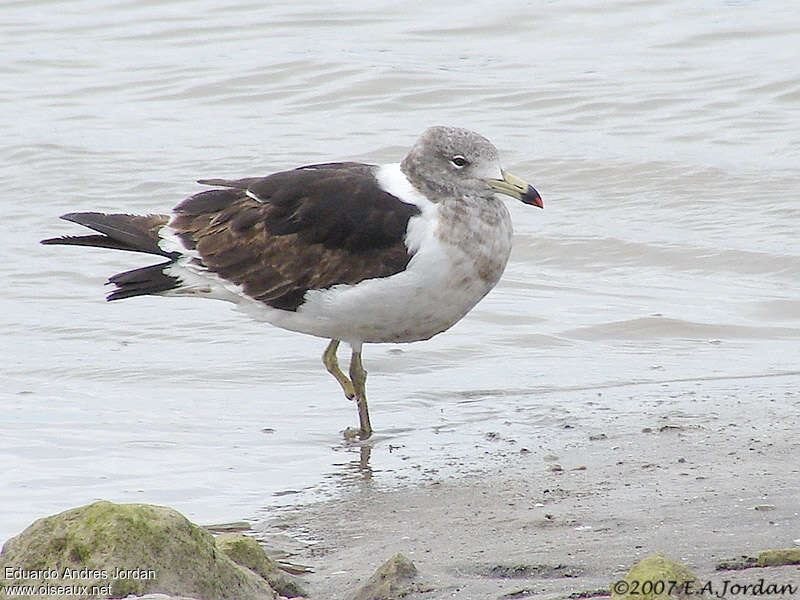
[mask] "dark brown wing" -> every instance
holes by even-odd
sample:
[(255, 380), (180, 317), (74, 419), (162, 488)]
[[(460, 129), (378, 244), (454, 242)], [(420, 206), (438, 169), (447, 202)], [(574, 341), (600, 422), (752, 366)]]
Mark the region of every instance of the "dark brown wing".
[(247, 294), (273, 307), (286, 310), (297, 310), (307, 290), (328, 288), (338, 284), (355, 284), (365, 279), (387, 277), (405, 269), (410, 259), (404, 240), (409, 219), (421, 213), (416, 206), (405, 203), (382, 189), (373, 175), (373, 167), (356, 163), (331, 163), (304, 167), (263, 177), (233, 181), (204, 179), (201, 183), (226, 187), (199, 193), (176, 206), (171, 224), (186, 246), (198, 252), (205, 267), (225, 279), (242, 286)]

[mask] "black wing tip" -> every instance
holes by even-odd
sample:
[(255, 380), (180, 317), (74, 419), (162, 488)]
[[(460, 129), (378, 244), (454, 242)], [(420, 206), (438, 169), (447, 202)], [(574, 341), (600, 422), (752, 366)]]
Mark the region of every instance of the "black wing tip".
[(75, 212), (71, 212), (60, 215), (60, 219), (83, 225), (85, 221), (99, 218), (106, 219), (106, 218), (111, 219), (117, 217), (148, 218), (156, 216), (168, 216), (166, 215), (158, 215), (154, 213), (139, 214), (125, 213), (110, 213), (95, 211), (77, 211)]
[(77, 235), (62, 235), (62, 236), (44, 239), (40, 241), (40, 244), (45, 245), (71, 245), (92, 246), (96, 246), (98, 241), (107, 241), (108, 237), (97, 235), (85, 235), (81, 236)]
[(86, 217), (94, 217), (106, 214), (102, 213), (93, 211), (88, 211), (86, 212), (71, 212), (63, 214), (59, 218), (66, 221), (73, 222), (78, 224), (82, 224), (82, 220), (85, 220)]
[(252, 177), (254, 178), (248, 178), (232, 180), (220, 178), (206, 178), (197, 180), (198, 184), (220, 188), (231, 188), (243, 190), (248, 188), (253, 183), (262, 178)]
[(108, 302), (112, 302), (125, 299), (139, 295), (144, 295), (139, 293), (129, 292), (124, 292), (121, 290), (116, 290), (106, 295), (105, 300)]
[(174, 259), (161, 263), (147, 266), (116, 274), (110, 277), (106, 283), (117, 287), (106, 296), (106, 301), (114, 301), (142, 295), (156, 295), (181, 286), (181, 281), (176, 277), (165, 273), (164, 269), (174, 264)]

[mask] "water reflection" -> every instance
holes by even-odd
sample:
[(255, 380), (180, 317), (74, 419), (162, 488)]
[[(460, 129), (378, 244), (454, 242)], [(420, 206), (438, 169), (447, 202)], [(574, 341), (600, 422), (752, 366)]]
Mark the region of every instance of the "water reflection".
[(336, 462), (331, 465), (335, 468), (327, 475), (327, 478), (337, 481), (339, 486), (346, 487), (350, 487), (356, 484), (361, 484), (371, 482), (374, 474), (370, 463), (374, 442), (362, 442), (360, 443), (346, 444), (334, 449), (338, 452), (342, 452), (352, 456), (351, 460), (344, 462)]

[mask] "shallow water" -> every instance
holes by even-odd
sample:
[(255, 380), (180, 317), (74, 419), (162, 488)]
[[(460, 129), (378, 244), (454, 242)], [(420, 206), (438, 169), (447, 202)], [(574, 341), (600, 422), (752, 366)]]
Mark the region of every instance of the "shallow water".
[[(800, 379), (800, 207), (796, 198), (800, 183), (800, 14), (792, 3), (767, 1), (506, 3), (501, 11), (485, 4), (282, 4), (126, 1), (53, 3), (24, 1), (0, 7), (0, 131), (1, 212), (3, 241), (0, 362), (5, 384), (0, 394), (0, 541), (39, 517), (99, 498), (171, 504), (198, 522), (264, 517), (272, 506), (315, 498), (367, 477), (386, 484), (469, 468), (469, 457), (492, 451), (491, 431), (510, 431), (531, 448), (558, 447), (565, 417), (599, 423), (615, 414), (632, 428), (638, 417), (637, 393), (668, 414), (698, 413), (695, 395), (658, 391), (702, 387), (751, 416), (760, 413), (764, 397), (781, 404), (784, 417), (797, 408)], [(531, 181), (544, 196), (545, 212), (514, 204), (515, 250), (502, 282), (470, 315), (446, 334), (413, 346), (369, 345), (365, 350), (373, 424), (378, 431), (367, 469), (359, 449), (342, 446), (340, 432), (357, 418), (319, 362), (326, 342), (254, 323), (222, 303), (154, 298), (106, 304), (102, 285), (108, 275), (142, 264), (142, 256), (37, 245), (39, 238), (76, 230), (55, 217), (71, 210), (163, 212), (197, 189), (194, 178), (259, 175), (309, 162), (343, 159), (397, 161), (424, 127), (442, 122), (483, 132), (500, 148), (507, 168)]]

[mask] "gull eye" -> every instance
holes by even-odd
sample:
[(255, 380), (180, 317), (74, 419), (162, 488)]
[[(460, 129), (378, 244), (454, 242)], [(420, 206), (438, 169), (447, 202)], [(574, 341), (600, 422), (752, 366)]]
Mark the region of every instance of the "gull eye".
[(461, 155), (456, 155), (451, 158), (450, 161), (452, 164), (458, 168), (462, 168), (468, 165), (469, 161), (465, 157)]

